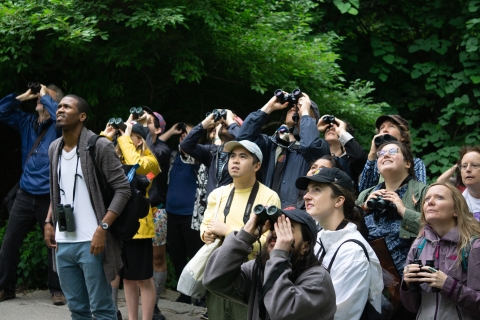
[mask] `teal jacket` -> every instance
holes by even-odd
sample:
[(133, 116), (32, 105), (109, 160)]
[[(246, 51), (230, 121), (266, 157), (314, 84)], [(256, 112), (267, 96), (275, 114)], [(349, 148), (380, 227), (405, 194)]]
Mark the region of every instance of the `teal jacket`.
[[(421, 182), (414, 180), (410, 180), (406, 191), (402, 199), (406, 209), (399, 232), (399, 237), (405, 239), (417, 237), (420, 229), (420, 213), (426, 191), (428, 186)], [(363, 205), (370, 194), (376, 187), (376, 185), (361, 192), (357, 200), (358, 205)]]

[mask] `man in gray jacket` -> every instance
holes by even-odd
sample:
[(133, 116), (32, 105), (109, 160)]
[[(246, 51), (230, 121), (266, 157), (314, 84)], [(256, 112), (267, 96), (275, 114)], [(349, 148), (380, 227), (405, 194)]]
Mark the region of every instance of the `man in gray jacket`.
[[(258, 216), (254, 214), (240, 231), (232, 233), (226, 238), (222, 246), (213, 253), (206, 266), (203, 283), (207, 289), (217, 295), (248, 305), (248, 319), (333, 319), (336, 311), (335, 293), (330, 276), (324, 267), (319, 264), (313, 252), (317, 231), (315, 223), (311, 217), (304, 211), (291, 207), (286, 207), (274, 226), (274, 230), (269, 233), (266, 243), (255, 260), (244, 263), (254, 244), (259, 238)], [(267, 221), (263, 227), (262, 234), (272, 225)]]
[[(57, 272), (73, 319), (91, 319), (93, 314), (96, 319), (117, 319), (115, 306), (112, 299), (110, 282), (115, 278), (122, 265), (119, 241), (109, 233), (109, 227), (122, 211), (130, 196), (130, 187), (118, 156), (111, 142), (106, 139), (99, 139), (96, 144), (96, 160), (92, 159), (86, 150), (89, 139), (94, 133), (84, 127), (89, 108), (85, 100), (75, 95), (68, 95), (60, 101), (56, 114), (57, 118), (56, 127), (62, 130), (62, 137), (52, 142), (49, 149), (50, 167), (50, 195), (51, 201), (49, 213), (45, 222), (44, 235), (48, 247), (56, 247)], [(100, 186), (96, 178), (94, 160), (115, 194), (109, 205), (103, 201)], [(74, 217), (69, 220), (69, 205)], [(63, 209), (65, 218), (61, 218)]]

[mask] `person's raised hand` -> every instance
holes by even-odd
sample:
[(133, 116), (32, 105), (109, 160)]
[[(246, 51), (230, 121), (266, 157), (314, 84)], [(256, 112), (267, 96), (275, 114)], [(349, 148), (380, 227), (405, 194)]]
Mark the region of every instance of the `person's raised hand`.
[(292, 248), (294, 244), (294, 239), (291, 227), (291, 223), (289, 218), (282, 214), (278, 219), (274, 226), (275, 231), (276, 235), (276, 241), (274, 249), (286, 250), (285, 251), (289, 252)]
[(22, 94), (17, 96), (16, 99), (20, 101), (25, 101), (38, 98), (39, 95), (31, 92), (31, 89), (29, 89), (24, 93)]
[(215, 115), (212, 113), (211, 112), (202, 122), (202, 127), (205, 129), (210, 129), (214, 127), (215, 127), (215, 120), (214, 122)]
[(261, 231), (259, 231), (258, 222), (258, 218), (257, 214), (253, 213), (252, 212), (249, 219), (243, 228), (244, 230), (245, 231), (258, 238), (259, 237), (264, 233), (271, 228), (271, 226), (270, 221), (267, 221), (262, 227)]
[[(277, 96), (273, 96), (262, 108), (261, 110), (266, 113), (269, 114), (274, 111), (281, 110), (287, 108), (289, 104), (288, 102), (283, 103), (283, 104), (279, 102), (279, 100), (275, 97)], [(282, 92), (285, 94), (286, 94), (286, 92)]]

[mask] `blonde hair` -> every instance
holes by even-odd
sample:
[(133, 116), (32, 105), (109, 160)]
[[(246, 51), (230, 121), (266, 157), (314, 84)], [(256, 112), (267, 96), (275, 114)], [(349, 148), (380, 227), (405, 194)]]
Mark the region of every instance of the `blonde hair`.
[[(455, 218), (457, 227), (459, 231), (459, 239), (457, 247), (457, 258), (458, 256), (457, 264), (459, 265), (462, 261), (462, 250), (470, 245), (471, 238), (474, 236), (480, 237), (480, 222), (476, 220), (470, 211), (464, 197), (456, 187), (448, 183), (441, 182), (437, 182), (432, 184), (428, 187), (427, 191), (434, 186), (444, 186), (450, 190), (453, 199), (454, 211), (459, 215)], [(421, 228), (418, 237), (419, 238), (423, 236), (424, 228), (428, 224), (425, 218), (424, 207), (422, 204), (421, 211)]]
[[(136, 147), (137, 150), (140, 149), (140, 156), (144, 156), (150, 154), (151, 154), (151, 152), (146, 142), (141, 135), (138, 134), (134, 132), (130, 133), (133, 134), (138, 138), (138, 139), (142, 141), (142, 143), (140, 146)], [(115, 146), (116, 152), (123, 164), (124, 162), (125, 164), (125, 159), (124, 159), (122, 151), (118, 143), (117, 142), (116, 148)]]

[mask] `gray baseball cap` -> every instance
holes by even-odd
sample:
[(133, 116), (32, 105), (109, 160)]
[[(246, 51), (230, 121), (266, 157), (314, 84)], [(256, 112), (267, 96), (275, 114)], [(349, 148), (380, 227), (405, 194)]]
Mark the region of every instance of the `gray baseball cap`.
[(241, 146), (245, 148), (259, 159), (260, 163), (264, 162), (263, 161), (263, 156), (262, 152), (256, 143), (247, 140), (243, 140), (241, 141), (231, 141), (225, 144), (224, 149), (224, 151), (229, 152), (230, 152), (235, 148), (239, 146)]

